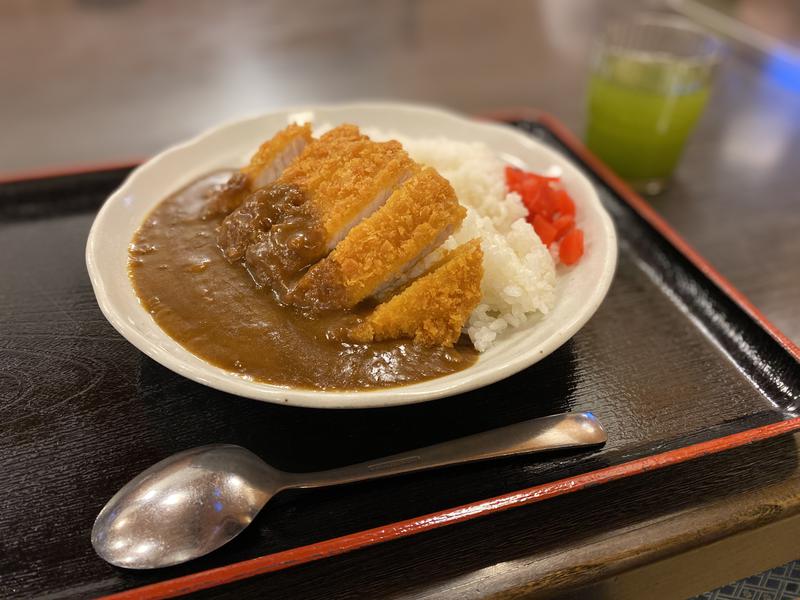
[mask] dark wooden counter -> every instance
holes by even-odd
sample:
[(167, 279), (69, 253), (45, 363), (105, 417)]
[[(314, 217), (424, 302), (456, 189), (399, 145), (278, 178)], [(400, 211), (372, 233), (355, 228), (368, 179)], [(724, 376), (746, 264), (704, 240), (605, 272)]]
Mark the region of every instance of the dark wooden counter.
[[(0, 78), (2, 85), (0, 172), (144, 156), (222, 120), (283, 105), (378, 97), (435, 103), (474, 113), (503, 106), (536, 106), (554, 114), (579, 133), (583, 125), (583, 95), (591, 43), (606, 20), (635, 10), (639, 2), (564, 0), (517, 2), (440, 1), (229, 2), (64, 0), (41, 4), (18, 0), (0, 4)], [(256, 579), (204, 594), (210, 597), (411, 597), (541, 597), (564, 594), (580, 597), (641, 598), (681, 598), (800, 556), (800, 470), (796, 436), (775, 440), (542, 504)], [(800, 150), (800, 93), (773, 73), (765, 58), (734, 47), (724, 62), (712, 102), (685, 154), (670, 192), (652, 201), (658, 211), (793, 340), (800, 340), (800, 195), (797, 184)]]

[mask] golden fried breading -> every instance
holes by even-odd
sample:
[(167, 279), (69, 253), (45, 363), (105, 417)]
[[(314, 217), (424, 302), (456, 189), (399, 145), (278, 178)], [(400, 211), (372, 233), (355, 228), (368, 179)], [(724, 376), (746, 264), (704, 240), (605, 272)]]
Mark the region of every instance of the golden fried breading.
[(326, 251), (332, 250), (358, 222), (370, 215), (384, 203), (395, 187), (414, 172), (415, 164), (397, 141), (378, 143), (361, 134), (355, 125), (342, 125), (326, 133), (317, 141), (307, 146), (301, 154), (282, 174), (279, 181), (300, 186), (307, 195), (309, 205), (317, 216), (326, 236)]
[(399, 276), (444, 240), (463, 221), (466, 211), (459, 203), (449, 182), (432, 168), (425, 168), (393, 192), (384, 206), (353, 228), (328, 256), (311, 268), (298, 284), (293, 293), (296, 303), (328, 308), (345, 308), (353, 306)]
[(287, 166), (299, 156), (308, 143), (312, 141), (312, 132), (310, 124), (299, 125), (291, 124), (270, 139), (263, 143), (251, 158), (249, 164), (240, 170), (246, 176), (250, 184), (250, 189), (254, 190), (264, 186), (277, 179)]
[(458, 340), (465, 322), (480, 300), (483, 271), (482, 261), (483, 257), (479, 239), (474, 239), (450, 252), (427, 272), (415, 280), (386, 302), (381, 304), (360, 324), (351, 331), (350, 337), (353, 341), (363, 343), (374, 341), (408, 338), (425, 345), (439, 345), (450, 347)]
[(307, 189), (316, 187), (321, 181), (332, 176), (340, 166), (339, 152), (351, 144), (359, 144), (363, 147), (368, 138), (361, 134), (357, 126), (345, 124), (330, 130), (305, 148), (298, 158), (281, 175), (281, 182), (295, 184)]
[(251, 193), (275, 180), (281, 173), (301, 152), (304, 147), (313, 140), (310, 124), (301, 125), (291, 124), (263, 143), (252, 157), (248, 165), (235, 172), (225, 184), (218, 186), (204, 212), (205, 217), (222, 214), (229, 214), (239, 207)]

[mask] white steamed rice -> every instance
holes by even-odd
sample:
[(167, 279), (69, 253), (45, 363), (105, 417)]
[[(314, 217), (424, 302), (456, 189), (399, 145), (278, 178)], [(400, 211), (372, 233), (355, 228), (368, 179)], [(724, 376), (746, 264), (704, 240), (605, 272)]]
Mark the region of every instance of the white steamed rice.
[(366, 134), (375, 139), (398, 139), (416, 161), (436, 168), (452, 185), (460, 201), (469, 211), (461, 227), (444, 245), (448, 249), (480, 236), (484, 257), (484, 275), (482, 283), (482, 300), (467, 322), (466, 330), (476, 349), (482, 352), (490, 347), (501, 332), (518, 327), (533, 317), (547, 314), (555, 302), (556, 271), (553, 257), (526, 220), (527, 212), (518, 194), (506, 193), (504, 165), (485, 144), (458, 142), (443, 138), (413, 139), (376, 130), (365, 130)]

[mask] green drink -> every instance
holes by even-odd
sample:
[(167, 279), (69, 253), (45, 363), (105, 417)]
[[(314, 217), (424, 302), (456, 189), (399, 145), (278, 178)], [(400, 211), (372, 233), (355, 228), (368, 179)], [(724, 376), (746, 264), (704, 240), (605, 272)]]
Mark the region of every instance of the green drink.
[(590, 81), (589, 122), (587, 133), (587, 145), (622, 177), (633, 182), (655, 179), (667, 179), (674, 169), (688, 135), (692, 130), (706, 103), (710, 90), (706, 87), (680, 96), (670, 96), (626, 87), (596, 75)]
[[(686, 141), (707, 103), (716, 55), (697, 55), (697, 42), (711, 39), (685, 27), (676, 30), (673, 20), (667, 25), (648, 20), (609, 29), (604, 49), (600, 52), (589, 84), (588, 97), (588, 122), (586, 138), (588, 147), (621, 176), (638, 189), (647, 193), (656, 193), (662, 190), (676, 165)], [(677, 35), (683, 43), (682, 55), (673, 48), (668, 52), (664, 47), (668, 38), (674, 42)], [(666, 27), (670, 36), (663, 34)]]

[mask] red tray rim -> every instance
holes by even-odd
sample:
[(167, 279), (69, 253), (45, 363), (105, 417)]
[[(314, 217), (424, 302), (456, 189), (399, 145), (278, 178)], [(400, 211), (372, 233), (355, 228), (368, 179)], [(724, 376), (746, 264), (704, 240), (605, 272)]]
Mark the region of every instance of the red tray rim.
[[(104, 596), (105, 599), (132, 600), (170, 598), (222, 585), (382, 543), (563, 495), (590, 487), (673, 465), (791, 432), (800, 430), (800, 416), (790, 419), (589, 472), (409, 519), (327, 540), (218, 567)], [(589, 152), (572, 132), (555, 117), (538, 109), (523, 107), (498, 110), (476, 116), (480, 119), (498, 121), (530, 120), (541, 123), (553, 131), (568, 148), (586, 163), (643, 218), (765, 330), (799, 362), (800, 348), (765, 317), (748, 299), (717, 271), (693, 248), (644, 200), (597, 158)], [(22, 173), (0, 175), (0, 184), (137, 166), (141, 161), (119, 162), (35, 170)]]

